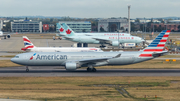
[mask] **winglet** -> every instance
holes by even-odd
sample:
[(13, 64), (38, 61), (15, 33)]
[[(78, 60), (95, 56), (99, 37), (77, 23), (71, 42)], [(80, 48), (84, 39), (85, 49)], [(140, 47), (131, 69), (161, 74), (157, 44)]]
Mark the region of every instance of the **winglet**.
[(122, 55), (120, 54), (119, 54), (116, 56), (112, 58), (118, 58)]

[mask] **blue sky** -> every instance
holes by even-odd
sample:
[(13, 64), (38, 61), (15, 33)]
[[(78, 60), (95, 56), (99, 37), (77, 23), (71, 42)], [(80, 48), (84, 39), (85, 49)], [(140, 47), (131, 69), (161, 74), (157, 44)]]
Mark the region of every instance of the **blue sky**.
[(180, 0), (0, 0), (0, 16), (35, 16), (39, 15), (46, 16), (68, 16), (72, 17), (89, 18), (97, 18), (122, 17), (127, 17), (128, 13), (127, 5), (131, 5), (131, 18), (135, 18), (139, 17), (143, 18), (144, 17), (148, 18), (157, 17), (170, 17), (174, 16), (176, 17), (180, 17), (180, 12), (179, 14), (180, 6)]

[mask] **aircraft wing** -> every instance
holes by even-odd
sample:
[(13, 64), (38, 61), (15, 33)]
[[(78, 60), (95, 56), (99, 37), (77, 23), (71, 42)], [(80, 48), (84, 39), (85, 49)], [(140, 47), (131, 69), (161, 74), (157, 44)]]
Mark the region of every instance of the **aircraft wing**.
[(92, 38), (99, 41), (103, 43), (111, 43), (111, 41), (106, 39), (96, 38)]
[(75, 38), (67, 37), (66, 36), (62, 38), (70, 39), (74, 39)]
[(108, 59), (117, 58), (121, 56), (121, 54), (119, 54), (113, 57), (101, 58), (94, 58), (96, 59), (92, 58), (94, 59), (88, 59), (78, 60), (75, 62), (79, 62), (81, 64), (91, 63), (95, 63), (100, 62), (107, 61)]

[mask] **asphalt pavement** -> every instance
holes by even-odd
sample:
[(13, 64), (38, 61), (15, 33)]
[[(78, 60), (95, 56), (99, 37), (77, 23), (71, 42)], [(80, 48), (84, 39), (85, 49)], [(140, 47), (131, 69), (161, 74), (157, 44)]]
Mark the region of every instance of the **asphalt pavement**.
[(78, 69), (75, 71), (67, 71), (63, 68), (65, 67), (51, 66), (35, 66), (29, 67), (30, 71), (28, 72), (26, 72), (26, 70), (25, 66), (21, 67), (12, 67), (0, 68), (0, 77), (93, 77), (97, 76), (96, 77), (121, 76), (157, 76), (180, 76), (180, 69), (101, 69), (95, 68), (98, 70), (95, 72), (88, 72), (87, 73), (86, 68)]

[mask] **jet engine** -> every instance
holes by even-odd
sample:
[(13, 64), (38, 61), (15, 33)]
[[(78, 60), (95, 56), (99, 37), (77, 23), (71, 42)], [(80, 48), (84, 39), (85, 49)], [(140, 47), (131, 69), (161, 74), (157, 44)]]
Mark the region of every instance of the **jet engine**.
[(119, 42), (117, 41), (112, 41), (111, 45), (114, 46), (119, 46)]
[(78, 63), (74, 62), (66, 62), (65, 66), (66, 70), (73, 71), (80, 67), (80, 65)]
[(12, 37), (8, 34), (7, 37), (8, 38)]

